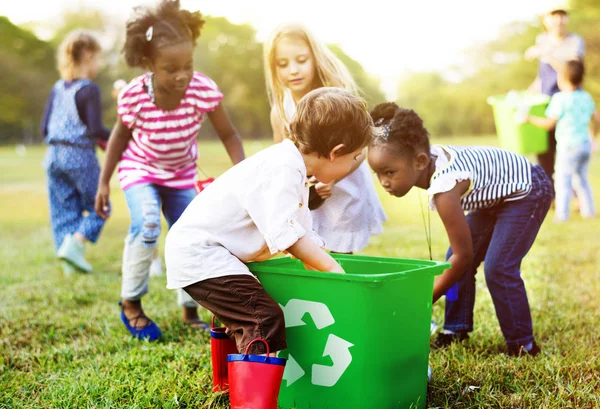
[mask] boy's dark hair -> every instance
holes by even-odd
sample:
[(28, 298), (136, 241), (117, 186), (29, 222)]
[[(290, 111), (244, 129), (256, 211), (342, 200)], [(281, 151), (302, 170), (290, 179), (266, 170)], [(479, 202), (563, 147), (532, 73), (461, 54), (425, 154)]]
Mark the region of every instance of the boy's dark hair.
[(340, 144), (344, 145), (337, 155), (345, 155), (367, 146), (371, 140), (374, 130), (372, 121), (367, 109), (366, 103), (362, 98), (343, 88), (329, 87), (320, 87), (308, 93), (299, 101), (293, 118), (290, 124), (289, 137), (303, 154), (317, 153), (319, 157), (327, 157), (333, 148)]
[(133, 67), (144, 67), (143, 58), (153, 59), (156, 49), (186, 41), (191, 41), (194, 45), (205, 22), (200, 12), (192, 12), (180, 9), (180, 0), (161, 0), (155, 8), (139, 7), (134, 8), (135, 15), (126, 23), (126, 38), (123, 50), (127, 64)]
[(430, 153), (429, 133), (423, 125), (423, 121), (414, 110), (402, 108), (392, 102), (378, 104), (371, 112), (371, 116), (378, 131), (371, 142), (371, 146), (385, 146), (398, 154), (413, 157), (422, 152)]
[(566, 79), (574, 86), (578, 87), (582, 84), (585, 71), (583, 62), (578, 60), (570, 60), (564, 65), (563, 69), (563, 73)]

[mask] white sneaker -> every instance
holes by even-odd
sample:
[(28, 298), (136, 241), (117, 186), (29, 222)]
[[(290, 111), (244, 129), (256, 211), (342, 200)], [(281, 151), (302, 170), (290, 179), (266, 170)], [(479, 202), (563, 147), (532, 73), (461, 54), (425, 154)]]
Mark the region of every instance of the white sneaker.
[(162, 264), (162, 259), (160, 256), (153, 258), (150, 267), (150, 276), (163, 276), (164, 272)]

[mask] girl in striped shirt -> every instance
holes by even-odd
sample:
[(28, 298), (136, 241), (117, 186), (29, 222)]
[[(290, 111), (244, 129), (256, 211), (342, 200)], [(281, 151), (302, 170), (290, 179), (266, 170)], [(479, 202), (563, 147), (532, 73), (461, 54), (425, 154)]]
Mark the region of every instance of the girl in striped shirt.
[(414, 111), (401, 108), (393, 103), (384, 103), (375, 107), (371, 114), (380, 132), (369, 147), (368, 161), (386, 191), (397, 197), (405, 196), (414, 186), (427, 191), (431, 198), (430, 205), (433, 210), (437, 210), (448, 234), (450, 246), (447, 256), (453, 266), (435, 280), (433, 298), (434, 303), (457, 282), (458, 296), (456, 300), (446, 298), (444, 330), (435, 341), (434, 347), (444, 347), (454, 341), (466, 340), (473, 329), (473, 312), (475, 297), (475, 276), (477, 267), (483, 262), (486, 281), (494, 304), (501, 329), (511, 356), (535, 355), (541, 351), (534, 339), (530, 309), (520, 269), (522, 260), (528, 252), (550, 207), (554, 195), (551, 182), (540, 166), (533, 166), (525, 157), (497, 148), (483, 147), (430, 146), (428, 133), (421, 119)]
[[(242, 142), (221, 102), (223, 96), (216, 84), (209, 78), (193, 70), (194, 46), (204, 22), (200, 13), (181, 10), (179, 1), (162, 0), (154, 9), (138, 9), (135, 18), (128, 22), (124, 50), (126, 60), (129, 66), (148, 68), (149, 72), (136, 78), (120, 93), (118, 103), (118, 119), (110, 138), (96, 201), (96, 211), (104, 218), (108, 217), (109, 181), (118, 162), (119, 180), (127, 202), (132, 220), (125, 243), (122, 268), (121, 317), (124, 324), (134, 337), (153, 340), (161, 336), (160, 328), (144, 314), (140, 300), (148, 291), (149, 270), (160, 233), (160, 214), (161, 208), (170, 228), (195, 196), (197, 148), (196, 137), (203, 121), (207, 116), (217, 132), (234, 164), (244, 159)], [(183, 308), (183, 320), (194, 327), (207, 329), (207, 325), (198, 318), (197, 305), (189, 295), (179, 289), (179, 303)]]

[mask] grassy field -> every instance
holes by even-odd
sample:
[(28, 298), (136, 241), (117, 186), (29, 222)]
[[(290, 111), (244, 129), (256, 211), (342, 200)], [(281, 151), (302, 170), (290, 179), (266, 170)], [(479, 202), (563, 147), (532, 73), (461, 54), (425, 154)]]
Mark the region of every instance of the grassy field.
[[(93, 275), (64, 277), (55, 259), (49, 224), (45, 176), (41, 166), (44, 147), (28, 148), (24, 155), (18, 155), (13, 147), (0, 148), (0, 408), (224, 408), (228, 407), (227, 397), (210, 392), (209, 337), (183, 326), (174, 293), (165, 289), (165, 277), (152, 277), (150, 294), (145, 298), (146, 311), (163, 329), (164, 339), (154, 344), (133, 341), (119, 321), (120, 259), (129, 219), (122, 192), (114, 181), (112, 197), (114, 210), (98, 244), (89, 248), (87, 254), (96, 271)], [(544, 352), (536, 358), (512, 359), (503, 354), (504, 346), (489, 294), (480, 274), (476, 307), (476, 328), (469, 342), (432, 353), (430, 360), (434, 375), (428, 394), (427, 408), (600, 408), (600, 282), (599, 277), (600, 257), (599, 220), (584, 221), (576, 213), (569, 224), (554, 225), (550, 214), (522, 268), (532, 308), (536, 337)], [(374, 238), (363, 254), (416, 258), (429, 258), (417, 193), (413, 192), (407, 198), (395, 199), (382, 193), (381, 198), (389, 218), (384, 234)], [(203, 169), (216, 176), (230, 165), (223, 149), (218, 143), (202, 143)], [(444, 258), (447, 240), (437, 216), (432, 214), (433, 254), (436, 259)], [(596, 200), (600, 205), (600, 160), (596, 155), (591, 171)], [(495, 143), (493, 138), (461, 138), (451, 142), (456, 144)], [(442, 301), (434, 306), (434, 318), (441, 323), (443, 316)], [(265, 143), (246, 142), (247, 153), (257, 152)]]

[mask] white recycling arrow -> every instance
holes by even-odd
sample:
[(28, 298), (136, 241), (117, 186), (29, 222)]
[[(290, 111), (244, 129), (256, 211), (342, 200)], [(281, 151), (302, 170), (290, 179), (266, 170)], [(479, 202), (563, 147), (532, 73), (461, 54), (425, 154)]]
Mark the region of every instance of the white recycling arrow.
[(288, 358), (283, 375), (283, 380), (287, 381), (287, 387), (291, 386), (295, 382), (303, 376), (305, 375), (305, 372), (291, 355), (288, 355)]
[(323, 357), (330, 356), (333, 362), (333, 366), (329, 366), (313, 364), (312, 369), (312, 383), (315, 385), (330, 387), (334, 386), (341, 377), (352, 361), (352, 355), (348, 349), (354, 345), (347, 341), (331, 333), (329, 336), (324, 350)]
[(331, 313), (326, 305), (322, 303), (296, 299), (291, 299), (285, 307), (281, 305), (284, 315), (286, 328), (307, 325), (302, 319), (307, 312), (311, 315), (317, 329), (321, 329), (336, 323)]

